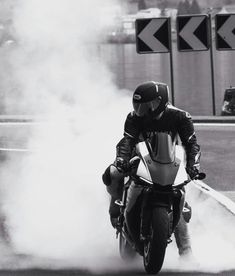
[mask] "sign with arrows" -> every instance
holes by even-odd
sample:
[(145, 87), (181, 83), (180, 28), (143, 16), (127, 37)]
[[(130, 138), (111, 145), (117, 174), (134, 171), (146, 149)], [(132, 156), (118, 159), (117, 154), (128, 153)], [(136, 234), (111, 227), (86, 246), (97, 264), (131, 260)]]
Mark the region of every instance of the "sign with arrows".
[(181, 51), (199, 51), (208, 50), (209, 48), (209, 19), (208, 15), (193, 15), (195, 16), (189, 15), (178, 16), (177, 19), (177, 28), (178, 46), (178, 50)]
[(217, 50), (235, 50), (235, 14), (217, 14), (215, 20), (216, 43), (216, 46)]
[(136, 29), (136, 46), (137, 52), (141, 54), (144, 53), (162, 53), (169, 52), (171, 47), (171, 41), (170, 37), (171, 33), (170, 26), (170, 18), (166, 18), (163, 17), (159, 18), (138, 19), (137, 18), (135, 27)]

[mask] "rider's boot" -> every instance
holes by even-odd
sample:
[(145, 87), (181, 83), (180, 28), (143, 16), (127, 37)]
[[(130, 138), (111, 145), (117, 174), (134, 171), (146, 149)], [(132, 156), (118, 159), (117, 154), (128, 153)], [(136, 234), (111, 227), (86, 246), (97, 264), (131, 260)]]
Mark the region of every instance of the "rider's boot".
[(183, 208), (182, 213), (184, 220), (188, 223), (190, 220), (192, 216), (192, 209), (190, 205), (185, 201), (184, 207)]
[(117, 198), (111, 197), (111, 199), (109, 209), (110, 221), (113, 227), (116, 228), (118, 227), (119, 221), (120, 211), (120, 207), (115, 203), (116, 199)]
[(108, 192), (111, 196), (110, 204), (109, 209), (110, 219), (111, 223), (114, 228), (117, 228), (118, 224), (118, 219), (120, 215), (120, 207), (114, 202), (118, 199), (120, 200), (122, 196), (122, 192), (124, 183), (124, 175), (123, 173), (118, 171), (116, 167), (113, 165), (109, 165), (111, 166), (108, 166), (103, 175), (102, 178)]
[(179, 222), (175, 230), (175, 238), (178, 249), (179, 255), (182, 257), (187, 257), (191, 258), (192, 256), (192, 251), (190, 237), (189, 233), (188, 226), (182, 214), (179, 221)]

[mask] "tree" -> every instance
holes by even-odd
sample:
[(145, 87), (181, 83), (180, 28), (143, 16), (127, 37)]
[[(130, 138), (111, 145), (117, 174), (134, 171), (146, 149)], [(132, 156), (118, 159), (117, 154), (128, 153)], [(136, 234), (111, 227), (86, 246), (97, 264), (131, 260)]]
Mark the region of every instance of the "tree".
[(180, 1), (178, 5), (178, 10), (177, 14), (180, 15), (188, 14), (189, 13), (190, 5), (188, 1), (188, 0), (184, 1)]
[(201, 9), (197, 1), (198, 0), (193, 0), (193, 1), (190, 8), (190, 13), (193, 14), (200, 14), (201, 13)]
[(162, 10), (166, 9), (168, 6), (169, 5), (168, 0), (161, 0), (158, 4), (158, 8)]
[(187, 13), (187, 14), (191, 12), (190, 11), (191, 6), (189, 0), (185, 0), (184, 5), (185, 5), (185, 9)]
[(168, 0), (160, 0), (159, 4), (158, 2), (158, 7), (161, 11), (161, 16), (166, 16), (166, 7), (167, 9), (169, 2), (168, 4)]
[(139, 0), (138, 5), (138, 10), (146, 9), (146, 5), (145, 0)]

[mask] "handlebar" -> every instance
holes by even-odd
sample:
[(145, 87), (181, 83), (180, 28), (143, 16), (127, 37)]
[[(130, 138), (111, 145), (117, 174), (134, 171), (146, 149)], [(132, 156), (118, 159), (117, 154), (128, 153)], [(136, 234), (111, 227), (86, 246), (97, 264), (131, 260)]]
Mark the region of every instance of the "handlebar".
[[(138, 165), (140, 161), (140, 160), (139, 156), (135, 156), (129, 161), (129, 165), (128, 168), (126, 172), (127, 174), (131, 169), (132, 167), (137, 166), (138, 166)], [(192, 179), (190, 180), (202, 180), (206, 178), (206, 174), (202, 172), (201, 172)]]

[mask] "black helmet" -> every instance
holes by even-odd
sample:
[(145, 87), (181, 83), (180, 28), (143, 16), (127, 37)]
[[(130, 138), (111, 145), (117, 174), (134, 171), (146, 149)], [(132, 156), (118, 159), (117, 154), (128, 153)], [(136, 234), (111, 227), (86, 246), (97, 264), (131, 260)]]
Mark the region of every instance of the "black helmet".
[(138, 86), (134, 92), (133, 97), (133, 104), (134, 110), (136, 115), (140, 117), (155, 117), (159, 115), (160, 113), (164, 111), (169, 100), (169, 89), (167, 85), (163, 83), (153, 82), (155, 81), (150, 81), (142, 84)]

